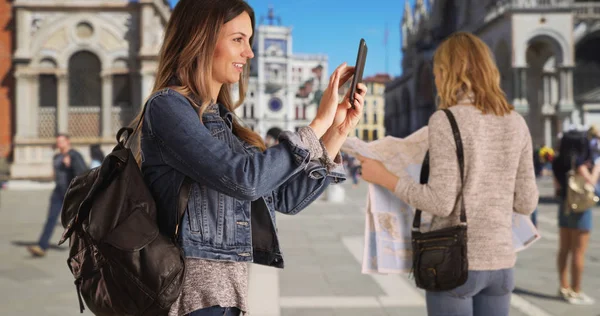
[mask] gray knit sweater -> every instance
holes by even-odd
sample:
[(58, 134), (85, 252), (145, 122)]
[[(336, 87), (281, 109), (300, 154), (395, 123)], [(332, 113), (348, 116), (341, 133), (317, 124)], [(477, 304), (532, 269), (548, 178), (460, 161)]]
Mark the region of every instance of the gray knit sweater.
[[(468, 224), (468, 257), (470, 270), (494, 270), (514, 267), (516, 256), (512, 241), (512, 212), (530, 215), (538, 204), (538, 191), (534, 175), (532, 145), (530, 133), (523, 117), (514, 111), (504, 117), (491, 114), (484, 115), (467, 101), (459, 104), (450, 108), (456, 119), (461, 135), (464, 151), (465, 175), (463, 192)], [(448, 118), (442, 111), (437, 111), (431, 117), (428, 124), (430, 159), (430, 174), (428, 183), (424, 185), (417, 183), (408, 175), (400, 177), (395, 189), (395, 194), (412, 206), (434, 215), (431, 230), (456, 225), (459, 221), (460, 203), (455, 203), (460, 193), (461, 185), (455, 143)]]

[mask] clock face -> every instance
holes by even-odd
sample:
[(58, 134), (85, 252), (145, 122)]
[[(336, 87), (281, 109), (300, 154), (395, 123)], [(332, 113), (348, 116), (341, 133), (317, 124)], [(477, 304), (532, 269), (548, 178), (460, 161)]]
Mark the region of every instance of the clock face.
[(265, 39), (264, 44), (264, 46), (267, 51), (271, 51), (272, 54), (283, 54), (285, 55), (287, 51), (287, 44), (285, 40), (281, 39)]
[(277, 112), (281, 110), (283, 106), (281, 99), (274, 97), (275, 98), (271, 98), (268, 103), (269, 109), (273, 112)]

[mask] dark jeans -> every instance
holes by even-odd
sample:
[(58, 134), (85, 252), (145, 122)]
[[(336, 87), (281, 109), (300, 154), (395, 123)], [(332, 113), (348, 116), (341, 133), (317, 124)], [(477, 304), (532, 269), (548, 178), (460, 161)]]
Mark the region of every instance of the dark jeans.
[(241, 311), (237, 308), (233, 307), (212, 306), (212, 307), (200, 309), (188, 314), (188, 316), (237, 316), (241, 315)]
[(466, 283), (450, 291), (438, 292), (426, 292), (427, 311), (429, 316), (509, 316), (511, 294), (515, 286), (514, 273), (513, 269), (504, 269), (502, 270), (476, 271), (470, 270)]
[(537, 228), (537, 215), (538, 209), (536, 208), (534, 212), (531, 215), (531, 220), (535, 227), (536, 226)]
[(41, 248), (45, 250), (49, 247), (49, 242), (51, 238), (61, 211), (63, 203), (64, 195), (58, 192), (60, 191), (56, 189), (51, 194), (49, 209), (46, 221), (41, 235), (38, 243)]

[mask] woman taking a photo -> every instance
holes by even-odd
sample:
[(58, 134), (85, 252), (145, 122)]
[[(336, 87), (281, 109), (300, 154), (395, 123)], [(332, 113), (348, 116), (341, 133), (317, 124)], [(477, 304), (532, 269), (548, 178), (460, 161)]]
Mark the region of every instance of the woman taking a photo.
[[(252, 46), (255, 19), (252, 8), (243, 0), (180, 0), (174, 9), (168, 23), (160, 55), (154, 91), (148, 100), (142, 128), (141, 145), (141, 165), (143, 174), (157, 204), (160, 230), (171, 237), (176, 230), (186, 259), (186, 275), (181, 294), (171, 308), (170, 315), (212, 316), (237, 315), (247, 312), (248, 262), (283, 268), (284, 262), (277, 237), (275, 210), (287, 214), (296, 214), (317, 198), (330, 184), (342, 181), (344, 173), (338, 153), (347, 135), (361, 117), (366, 86), (360, 84), (353, 110), (347, 97), (339, 103), (337, 90), (353, 73), (353, 68), (342, 64), (333, 72), (315, 118), (309, 126), (300, 128), (297, 133), (282, 131), (278, 143), (267, 149), (260, 136), (241, 123), (233, 112), (243, 101), (250, 71), (249, 60), (254, 57)], [(180, 188), (187, 178), (191, 182), (189, 200), (181, 224), (177, 227), (177, 205)], [(232, 85), (239, 82), (240, 102), (234, 103), (230, 92)]]
[(525, 121), (506, 100), (499, 83), (500, 76), (489, 49), (480, 39), (469, 33), (460, 32), (452, 35), (439, 46), (434, 56), (433, 69), (439, 100), (438, 109), (449, 109), (457, 121), (464, 150), (464, 162), (465, 178), (461, 181), (457, 153), (457, 149), (448, 117), (441, 111), (434, 112), (428, 123), (430, 171), (428, 184), (418, 184), (407, 174), (398, 177), (390, 172), (379, 162), (361, 157), (363, 179), (387, 188), (411, 206), (434, 215), (431, 227), (432, 231), (456, 225), (459, 221), (460, 199), (464, 199), (467, 222), (468, 247), (467, 254), (469, 267), (467, 283), (448, 291), (438, 292), (426, 292), (427, 311), (430, 316), (448, 315), (505, 316), (509, 314), (511, 293), (515, 285), (513, 268), (516, 260), (512, 239), (512, 212), (530, 215), (538, 204), (538, 195), (533, 166), (531, 137)]

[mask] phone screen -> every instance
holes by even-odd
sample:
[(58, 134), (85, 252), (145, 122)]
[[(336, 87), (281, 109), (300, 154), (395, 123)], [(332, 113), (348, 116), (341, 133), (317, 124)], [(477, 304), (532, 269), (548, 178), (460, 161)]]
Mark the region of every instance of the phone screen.
[(357, 58), (355, 66), (355, 73), (351, 82), (349, 100), (353, 109), (354, 107), (354, 95), (357, 90), (357, 84), (362, 82), (363, 73), (366, 61), (367, 51), (368, 50), (366, 42), (363, 38), (361, 38), (358, 51)]

